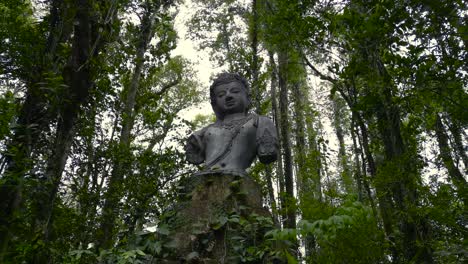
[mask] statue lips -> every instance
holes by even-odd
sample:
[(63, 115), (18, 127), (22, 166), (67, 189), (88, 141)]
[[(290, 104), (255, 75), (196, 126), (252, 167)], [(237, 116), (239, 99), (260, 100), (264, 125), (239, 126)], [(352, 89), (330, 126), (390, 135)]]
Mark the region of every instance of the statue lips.
[(235, 106), (236, 106), (236, 101), (232, 99), (233, 100), (226, 100), (225, 104), (227, 108), (231, 108)]
[(237, 108), (239, 104), (239, 98), (237, 98), (234, 96), (229, 94), (225, 99), (224, 102), (224, 106), (226, 110), (232, 110)]

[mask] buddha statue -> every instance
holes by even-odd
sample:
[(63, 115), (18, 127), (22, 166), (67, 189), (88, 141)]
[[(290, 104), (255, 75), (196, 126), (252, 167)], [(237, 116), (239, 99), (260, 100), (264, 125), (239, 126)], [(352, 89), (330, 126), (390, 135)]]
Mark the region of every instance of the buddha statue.
[[(196, 131), (189, 137), (185, 148), (187, 161), (193, 164), (202, 165), (203, 169), (186, 179), (179, 189), (180, 193), (175, 204), (164, 213), (160, 224), (167, 227), (171, 230), (168, 244), (173, 245), (174, 252), (161, 259), (161, 263), (242, 263), (238, 250), (238, 241), (233, 238), (243, 234), (245, 247), (257, 245), (263, 241), (265, 232), (273, 226), (258, 226), (255, 231), (246, 231), (236, 221), (229, 223), (229, 219), (233, 220), (241, 218), (253, 225), (258, 225), (257, 219), (270, 219), (271, 215), (268, 209), (264, 207), (261, 186), (247, 174), (246, 170), (258, 156), (261, 163), (271, 163), (277, 159), (278, 146), (275, 126), (269, 118), (248, 112), (250, 103), (249, 96), (249, 87), (247, 81), (238, 74), (221, 73), (214, 81), (210, 88), (211, 105), (216, 115), (216, 122)], [(264, 257), (258, 257), (258, 263), (277, 263)]]
[(215, 171), (229, 174), (242, 175), (246, 173), (246, 169), (250, 166), (257, 156), (260, 162), (267, 164), (277, 160), (278, 147), (276, 131), (275, 127), (271, 119), (247, 112), (250, 104), (249, 95), (249, 87), (247, 82), (244, 78), (237, 74), (227, 73), (221, 73), (214, 81), (210, 88), (210, 96), (212, 108), (216, 115), (216, 122), (207, 126), (202, 129), (195, 132), (189, 137), (186, 147), (186, 156), (188, 162), (198, 165), (203, 164), (203, 171), (200, 173), (209, 173)]

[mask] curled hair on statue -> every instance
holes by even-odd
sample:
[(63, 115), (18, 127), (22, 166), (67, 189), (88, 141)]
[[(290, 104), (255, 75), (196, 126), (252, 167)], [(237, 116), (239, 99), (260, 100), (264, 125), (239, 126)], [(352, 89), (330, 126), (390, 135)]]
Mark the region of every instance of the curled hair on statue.
[(249, 101), (249, 105), (248, 109), (250, 106), (250, 88), (248, 83), (246, 79), (240, 75), (236, 73), (230, 73), (224, 72), (217, 75), (217, 76), (210, 87), (210, 100), (212, 105), (214, 105), (215, 101), (214, 88), (220, 85), (229, 83), (233, 82), (237, 82), (241, 84), (244, 89), (245, 92)]

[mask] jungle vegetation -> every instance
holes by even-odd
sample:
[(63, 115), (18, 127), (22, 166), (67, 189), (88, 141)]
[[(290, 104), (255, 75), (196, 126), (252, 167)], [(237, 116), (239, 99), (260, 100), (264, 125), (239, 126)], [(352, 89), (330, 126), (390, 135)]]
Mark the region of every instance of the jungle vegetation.
[[(275, 254), (295, 263), (462, 263), (468, 260), (467, 130), (468, 126), (468, 21), (466, 1), (458, 0), (244, 0), (194, 0), (190, 2), (169, 0), (0, 0), (0, 263), (149, 263), (154, 255), (163, 253), (171, 247), (153, 235), (168, 233), (157, 221), (176, 197), (178, 183), (197, 169), (185, 163), (183, 148), (188, 133), (206, 124), (212, 117), (203, 114), (189, 121), (181, 117), (180, 112), (207, 100), (207, 89), (199, 81), (195, 63), (182, 56), (171, 55), (180, 38), (189, 38), (222, 70), (243, 74), (251, 84), (252, 111), (273, 118), (280, 136), (281, 158), (272, 165), (255, 164), (250, 173), (263, 187), (266, 206), (271, 209), (273, 228), (264, 236), (278, 244), (275, 248), (245, 248), (240, 250), (244, 263), (253, 263), (264, 254)], [(191, 6), (191, 17), (186, 18), (188, 33), (182, 37), (174, 23), (183, 5)]]

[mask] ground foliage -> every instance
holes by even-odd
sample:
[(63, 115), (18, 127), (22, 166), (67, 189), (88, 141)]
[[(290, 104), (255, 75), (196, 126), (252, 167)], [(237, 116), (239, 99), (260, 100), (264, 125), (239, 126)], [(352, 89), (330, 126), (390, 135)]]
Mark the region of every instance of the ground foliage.
[[(272, 165), (254, 164), (250, 173), (263, 187), (265, 202), (273, 217), (232, 214), (224, 215), (215, 221), (214, 228), (236, 227), (229, 237), (237, 246), (233, 249), (239, 263), (257, 263), (266, 256), (293, 263), (461, 263), (468, 259), (466, 240), (468, 190), (466, 176), (468, 163), (467, 146), (467, 9), (465, 1), (392, 1), (388, 0), (312, 1), (262, 0), (230, 1), (86, 0), (1, 0), (0, 5), (0, 200), (0, 263), (151, 263), (175, 250), (170, 241), (170, 227), (160, 224), (165, 212), (176, 200), (180, 182), (197, 169), (185, 164), (182, 151), (187, 128), (193, 131), (213, 121), (211, 116), (199, 115), (193, 121), (180, 119), (178, 112), (201, 101), (203, 92), (192, 63), (182, 57), (170, 55), (180, 37), (173, 23), (180, 5), (188, 5), (192, 12), (187, 24), (189, 37), (222, 69), (243, 74), (251, 83), (252, 111), (272, 117), (277, 126), (282, 154), (280, 160)], [(265, 229), (265, 242), (255, 247), (247, 247), (253, 229)], [(201, 252), (194, 251), (188, 258), (194, 261), (200, 260)]]

